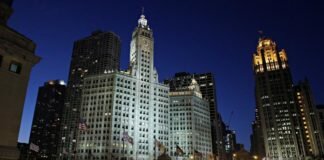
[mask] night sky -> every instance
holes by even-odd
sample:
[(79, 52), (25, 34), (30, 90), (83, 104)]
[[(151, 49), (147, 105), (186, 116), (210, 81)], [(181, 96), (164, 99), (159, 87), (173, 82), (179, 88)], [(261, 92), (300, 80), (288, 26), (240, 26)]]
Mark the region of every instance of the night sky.
[(212, 0), (198, 0), (194, 1), (184, 0), (99, 0), (16, 0), (13, 6), (15, 11), (9, 22), (10, 26), (31, 39), (38, 44), (36, 52), (42, 58), (41, 62), (34, 67), (30, 79), (19, 138), (20, 142), (28, 142), (38, 88), (46, 81), (54, 79), (60, 79), (67, 80), (73, 44), (75, 40), (88, 36), (95, 30), (113, 31), (119, 35), (122, 41), (122, 54), (121, 59), (122, 69), (127, 68), (129, 59), (129, 45), (132, 32), (136, 26), (143, 5), (145, 9), (145, 14), (154, 33), (155, 43), (155, 63), (161, 81), (172, 76), (176, 72), (185, 71), (195, 73), (212, 72), (216, 79), (216, 85), (218, 105), (218, 109), (223, 116), (223, 120), (227, 123), (231, 112), (235, 111), (229, 127), (236, 130), (238, 142), (244, 143), (247, 149), (250, 145), (251, 123), (254, 118), (255, 101), (254, 96), (254, 82), (252, 68), (252, 55), (255, 51), (259, 36), (258, 31), (262, 29), (266, 36), (270, 37), (277, 42), (277, 47), (286, 49), (293, 76), (295, 82), (306, 77), (310, 80), (317, 103), (324, 103), (324, 75), (323, 66), (324, 50), (322, 49), (324, 32), (324, 1), (318, 0), (309, 1), (287, 0), (267, 0), (245, 1), (239, 0), (235, 1), (225, 0), (220, 1)]

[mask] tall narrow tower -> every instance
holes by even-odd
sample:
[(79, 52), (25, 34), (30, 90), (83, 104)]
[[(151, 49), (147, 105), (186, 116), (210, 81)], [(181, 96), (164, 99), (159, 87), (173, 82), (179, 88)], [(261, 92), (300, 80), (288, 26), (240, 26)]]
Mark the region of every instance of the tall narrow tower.
[(257, 52), (253, 56), (253, 66), (256, 86), (255, 89), (257, 109), (259, 113), (262, 131), (264, 138), (266, 157), (277, 160), (295, 160), (301, 158), (304, 154), (303, 146), (298, 114), (297, 113), (297, 108), (294, 99), (293, 84), (285, 50), (277, 51), (276, 44), (275, 42), (268, 38), (260, 38), (257, 48)]
[(138, 25), (134, 31), (133, 31), (130, 49), (130, 68), (131, 74), (137, 78), (138, 79), (145, 82), (158, 82), (158, 76), (155, 68), (154, 67), (154, 49), (153, 51), (154, 42), (153, 33), (148, 24), (146, 19), (143, 13), (138, 21)]
[(320, 127), (320, 120), (318, 116), (313, 96), (310, 85), (307, 79), (306, 81), (300, 81), (294, 88), (296, 100), (296, 104), (298, 105), (298, 110), (300, 115), (300, 119), (303, 138), (303, 142), (305, 147), (305, 152), (307, 156), (313, 156), (317, 157), (324, 156), (324, 141), (321, 128)]

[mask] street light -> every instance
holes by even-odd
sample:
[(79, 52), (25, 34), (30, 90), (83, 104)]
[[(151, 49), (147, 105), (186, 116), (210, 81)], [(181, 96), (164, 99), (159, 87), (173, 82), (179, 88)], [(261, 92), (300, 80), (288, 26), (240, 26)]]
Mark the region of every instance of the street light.
[(236, 153), (233, 153), (233, 160), (236, 160), (236, 155), (237, 157)]
[(257, 160), (258, 158), (257, 154), (256, 156), (255, 154), (253, 157), (254, 160)]

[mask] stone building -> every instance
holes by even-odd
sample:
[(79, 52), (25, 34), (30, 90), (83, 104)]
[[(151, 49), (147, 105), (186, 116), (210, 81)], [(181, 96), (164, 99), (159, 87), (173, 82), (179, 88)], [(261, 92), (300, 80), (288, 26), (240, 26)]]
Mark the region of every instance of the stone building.
[[(170, 92), (170, 153), (173, 158), (184, 159), (194, 156), (196, 151), (197, 152), (201, 153), (201, 158), (206, 159), (213, 155), (212, 148), (212, 141), (210, 119), (210, 114), (209, 105), (208, 101), (202, 98), (202, 96), (199, 85), (195, 79), (192, 79), (191, 84), (187, 87), (178, 88), (176, 91)], [(176, 152), (177, 146), (181, 148), (184, 153), (180, 155)]]
[(82, 95), (81, 112), (82, 126), (78, 132), (77, 145), (77, 155), (78, 159), (88, 159), (93, 158), (98, 159), (137, 159), (148, 160), (157, 159), (159, 155), (159, 149), (155, 145), (155, 139), (162, 143), (167, 149), (169, 138), (169, 87), (159, 83), (157, 71), (154, 66), (154, 42), (152, 29), (148, 25), (147, 20), (143, 14), (138, 21), (138, 25), (133, 32), (130, 47), (130, 65), (128, 70), (124, 71), (110, 71), (104, 74), (89, 76), (84, 79)]
[(7, 25), (7, 21), (12, 13), (13, 11), (11, 7), (12, 3), (12, 0), (4, 0), (0, 2), (0, 78), (0, 124), (1, 128), (0, 135), (0, 159), (8, 160), (19, 159), (19, 151), (17, 147), (18, 136), (22, 114), (29, 78), (32, 68), (41, 60), (35, 53), (36, 44), (31, 40), (8, 26)]

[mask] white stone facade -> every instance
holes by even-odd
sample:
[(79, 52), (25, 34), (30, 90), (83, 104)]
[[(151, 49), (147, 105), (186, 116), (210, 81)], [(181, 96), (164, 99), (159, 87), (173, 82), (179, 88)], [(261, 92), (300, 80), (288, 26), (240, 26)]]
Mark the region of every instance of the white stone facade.
[[(212, 154), (212, 143), (209, 105), (208, 101), (204, 100), (201, 95), (198, 84), (194, 84), (195, 80), (194, 79), (192, 85), (188, 87), (188, 89), (171, 92), (170, 93), (170, 152), (173, 159), (188, 159), (192, 158), (199, 159), (207, 159), (211, 158)], [(176, 148), (177, 144), (183, 150), (184, 154), (180, 156), (176, 154)], [(196, 151), (202, 153), (202, 157), (200, 157), (194, 152)]]
[[(154, 68), (153, 39), (153, 34), (147, 24), (142, 24), (142, 19), (133, 33), (131, 44), (130, 59), (130, 69), (124, 72), (117, 72), (87, 77), (84, 80), (81, 109), (81, 118), (85, 120), (87, 127), (87, 131), (79, 131), (77, 142), (77, 151), (78, 159), (98, 159), (103, 160), (120, 159), (125, 156), (127, 159), (146, 160), (150, 160), (154, 159), (158, 156), (158, 152), (155, 148), (154, 139), (158, 140), (167, 148), (169, 140), (169, 87), (159, 83), (157, 73)], [(133, 138), (133, 144), (122, 140), (123, 132), (127, 132), (129, 136)], [(142, 15), (141, 19), (146, 17)]]

